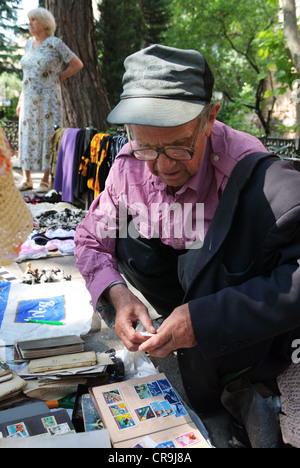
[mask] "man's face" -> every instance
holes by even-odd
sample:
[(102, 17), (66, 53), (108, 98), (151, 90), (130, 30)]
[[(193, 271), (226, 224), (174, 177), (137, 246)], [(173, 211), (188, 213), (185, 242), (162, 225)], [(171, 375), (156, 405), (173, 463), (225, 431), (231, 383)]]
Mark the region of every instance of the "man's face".
[[(197, 139), (195, 152), (193, 158), (188, 161), (180, 161), (172, 160), (164, 154), (160, 154), (158, 158), (154, 161), (147, 161), (148, 167), (151, 173), (159, 177), (162, 182), (175, 189), (179, 189), (193, 176), (197, 173), (205, 150), (206, 142), (206, 136), (210, 135), (211, 129), (217, 114), (220, 107), (216, 105), (216, 110), (212, 115), (209, 121), (206, 132), (200, 131)], [(136, 125), (130, 125), (133, 135), (138, 147), (157, 147), (161, 148), (167, 146), (182, 146), (191, 147), (195, 138), (199, 124), (199, 120), (197, 119), (180, 126), (167, 128)]]

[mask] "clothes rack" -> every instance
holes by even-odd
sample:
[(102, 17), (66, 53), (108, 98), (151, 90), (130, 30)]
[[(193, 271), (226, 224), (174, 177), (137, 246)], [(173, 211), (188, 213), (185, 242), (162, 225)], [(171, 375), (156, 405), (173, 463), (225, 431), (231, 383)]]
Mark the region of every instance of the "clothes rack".
[(54, 189), (62, 193), (62, 201), (68, 202), (72, 203), (77, 200), (85, 200), (86, 210), (104, 188), (106, 180), (115, 158), (121, 149), (128, 141), (125, 132), (119, 130), (115, 133), (110, 133), (100, 132), (96, 129), (92, 127), (86, 127), (85, 129), (57, 128), (52, 136), (51, 143), (52, 152), (51, 157), (51, 175)]

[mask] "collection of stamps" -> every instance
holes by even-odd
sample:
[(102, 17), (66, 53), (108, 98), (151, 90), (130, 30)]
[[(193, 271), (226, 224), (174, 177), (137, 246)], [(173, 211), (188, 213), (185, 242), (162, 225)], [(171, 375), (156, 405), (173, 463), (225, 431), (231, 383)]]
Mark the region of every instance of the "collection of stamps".
[[(178, 418), (188, 414), (181, 402), (178, 396), (167, 379), (160, 379), (155, 381), (132, 386), (142, 404), (135, 408), (131, 412), (121, 392), (118, 388), (102, 393), (105, 402), (108, 407), (113, 418), (119, 430), (123, 430), (137, 426), (137, 422), (142, 422), (172, 416)], [(176, 438), (177, 443), (182, 447), (186, 447), (192, 444), (199, 442), (199, 438), (192, 432), (188, 434), (184, 434)], [(174, 441), (168, 441), (158, 445), (161, 447), (175, 448)], [(147, 437), (139, 444), (135, 447), (141, 447), (146, 441), (150, 442), (151, 438)], [(157, 397), (158, 399), (147, 404), (147, 399), (152, 399)], [(145, 443), (144, 447), (150, 446)]]
[[(141, 402), (145, 400), (145, 404), (139, 407), (134, 409), (134, 413), (138, 421), (146, 421), (151, 419), (164, 417), (173, 415), (177, 418), (188, 414), (176, 393), (171, 386), (167, 379), (161, 379), (156, 381), (147, 383), (142, 383), (133, 387)], [(133, 415), (128, 408), (119, 389), (115, 389), (104, 393), (103, 394), (104, 399), (110, 410), (111, 414), (120, 430), (136, 426), (136, 423)], [(163, 397), (163, 401), (156, 401), (146, 404), (146, 400), (154, 397)]]
[[(56, 420), (54, 416), (48, 416), (41, 419), (42, 424), (45, 431), (44, 433), (40, 434), (41, 436), (46, 435), (52, 435), (54, 436), (68, 433), (72, 431), (69, 426), (65, 421), (65, 423), (57, 424)], [(18, 422), (18, 423), (7, 426), (8, 437), (14, 438), (23, 437), (29, 437), (32, 435), (29, 431), (24, 422)], [(0, 435), (1, 438), (1, 432)]]

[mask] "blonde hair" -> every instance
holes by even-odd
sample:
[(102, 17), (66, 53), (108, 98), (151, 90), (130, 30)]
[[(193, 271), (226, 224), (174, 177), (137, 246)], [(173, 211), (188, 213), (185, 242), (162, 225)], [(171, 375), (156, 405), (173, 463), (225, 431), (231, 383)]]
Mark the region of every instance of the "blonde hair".
[(28, 14), (28, 18), (30, 19), (34, 18), (44, 25), (49, 36), (53, 36), (56, 29), (56, 23), (54, 18), (52, 14), (46, 9), (42, 7), (38, 7), (38, 8), (31, 10)]

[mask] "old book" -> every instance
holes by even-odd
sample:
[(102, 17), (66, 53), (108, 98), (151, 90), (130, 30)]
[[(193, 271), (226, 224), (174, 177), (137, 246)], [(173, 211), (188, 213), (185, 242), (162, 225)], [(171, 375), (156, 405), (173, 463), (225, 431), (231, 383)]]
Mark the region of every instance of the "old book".
[(12, 373), (11, 373), (9, 374), (8, 374), (4, 376), (0, 377), (0, 384), (4, 382), (8, 381), (12, 379)]
[(0, 378), (5, 377), (12, 374), (12, 372), (10, 368), (6, 362), (0, 361)]
[(85, 432), (89, 432), (97, 430), (103, 430), (104, 428), (103, 423), (94, 404), (91, 394), (83, 394), (81, 400), (81, 405)]
[(28, 380), (26, 388), (24, 390), (24, 394), (28, 397), (32, 399), (44, 400), (48, 401), (59, 400), (72, 394), (76, 392), (78, 385), (86, 384), (87, 379), (82, 379), (77, 378), (73, 379), (62, 379), (46, 381), (44, 384), (44, 379), (38, 379)]
[(80, 337), (73, 335), (68, 335), (59, 337), (45, 338), (33, 340), (19, 341), (15, 343), (15, 362), (22, 362), (27, 360), (48, 357), (58, 355), (71, 354), (84, 351), (84, 342)]
[(13, 373), (13, 378), (8, 381), (1, 383), (0, 384), (0, 401), (1, 401), (7, 398), (11, 397), (16, 394), (20, 391), (26, 386), (26, 382), (21, 378)]
[(93, 351), (90, 352), (78, 353), (68, 355), (56, 356), (30, 361), (28, 368), (29, 374), (34, 374), (41, 373), (49, 371), (67, 369), (85, 367), (89, 366), (93, 366), (97, 364), (97, 360), (96, 353)]
[(0, 361), (0, 384), (7, 381), (11, 380), (13, 376), (12, 371), (8, 365), (8, 364), (2, 361)]
[(195, 425), (177, 393), (173, 388), (164, 374), (156, 374), (148, 377), (120, 382), (90, 389), (94, 402), (105, 428), (109, 430), (113, 447), (130, 448), (138, 444), (139, 440), (147, 436), (158, 444), (169, 444), (180, 449), (186, 446), (190, 448), (211, 448), (211, 446)]

